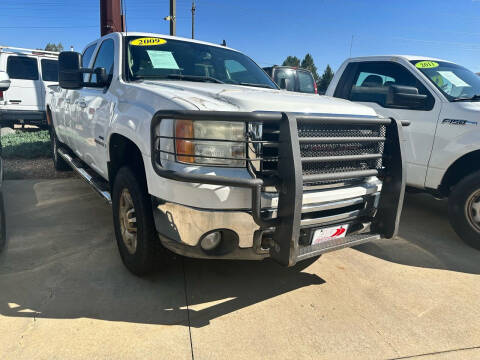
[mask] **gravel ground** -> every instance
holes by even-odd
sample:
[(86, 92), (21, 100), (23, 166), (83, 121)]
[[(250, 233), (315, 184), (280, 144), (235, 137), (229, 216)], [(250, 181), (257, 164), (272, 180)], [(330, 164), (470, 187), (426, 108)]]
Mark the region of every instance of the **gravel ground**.
[(75, 176), (73, 171), (61, 172), (55, 170), (53, 166), (53, 162), (51, 158), (39, 158), (35, 159), (4, 159), (4, 179), (7, 180), (36, 179), (53, 179), (74, 177)]

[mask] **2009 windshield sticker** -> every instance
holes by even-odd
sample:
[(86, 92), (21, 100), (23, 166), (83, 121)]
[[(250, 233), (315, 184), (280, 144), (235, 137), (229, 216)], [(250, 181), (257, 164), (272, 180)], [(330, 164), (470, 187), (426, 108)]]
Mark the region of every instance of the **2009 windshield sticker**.
[(416, 63), (416, 65), (415, 66), (420, 69), (436, 68), (440, 65), (436, 62), (432, 61), (423, 61)]
[(138, 38), (130, 41), (130, 45), (137, 46), (148, 46), (161, 45), (166, 43), (168, 42), (164, 39), (160, 38), (148, 37), (144, 37), (142, 38)]

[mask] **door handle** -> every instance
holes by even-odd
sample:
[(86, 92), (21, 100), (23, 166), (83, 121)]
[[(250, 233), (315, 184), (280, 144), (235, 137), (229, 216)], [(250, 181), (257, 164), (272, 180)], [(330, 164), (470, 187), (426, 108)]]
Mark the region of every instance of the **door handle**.
[(82, 109), (87, 107), (87, 105), (85, 101), (80, 101), (78, 104), (81, 109), (82, 107)]

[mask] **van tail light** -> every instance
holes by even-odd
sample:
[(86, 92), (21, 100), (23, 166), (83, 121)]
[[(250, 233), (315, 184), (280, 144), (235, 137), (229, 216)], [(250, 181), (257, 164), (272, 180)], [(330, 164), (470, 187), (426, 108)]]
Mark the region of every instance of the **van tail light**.
[(4, 100), (3, 95), (3, 91), (0, 91), (0, 101), (3, 101)]
[(317, 94), (318, 94), (317, 84), (314, 80), (314, 93)]

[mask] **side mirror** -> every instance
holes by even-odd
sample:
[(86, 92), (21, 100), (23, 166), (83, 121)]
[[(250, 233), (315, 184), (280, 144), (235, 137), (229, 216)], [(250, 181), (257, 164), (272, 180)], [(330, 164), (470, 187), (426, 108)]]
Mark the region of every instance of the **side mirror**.
[(280, 85), (279, 83), (280, 88), (284, 90), (288, 90), (290, 84), (289, 80), (285, 78), (281, 78), (280, 81)]
[(419, 94), (418, 88), (409, 86), (390, 85), (388, 91), (386, 103), (387, 106), (402, 108), (421, 108), (425, 106), (427, 98), (427, 95)]
[(81, 67), (81, 54), (75, 52), (69, 51), (65, 51), (60, 53), (58, 58), (59, 64), (59, 84), (61, 88), (68, 89), (79, 89), (83, 87), (83, 73)]
[(107, 84), (108, 79), (105, 68), (101, 67), (97, 68), (96, 68), (93, 73), (96, 75), (96, 87), (105, 87)]
[(9, 77), (7, 73), (2, 71), (0, 71), (0, 91), (7, 91), (10, 86), (11, 82)]

